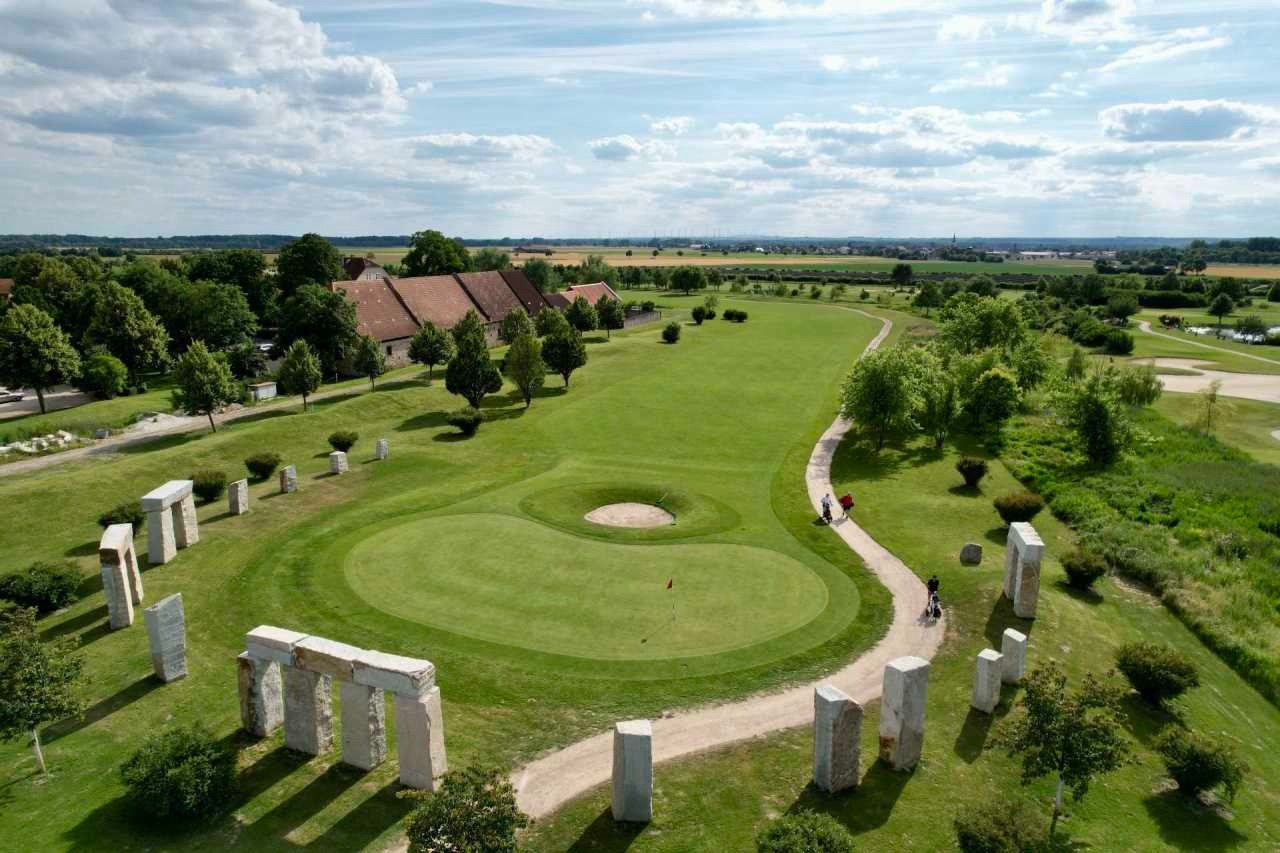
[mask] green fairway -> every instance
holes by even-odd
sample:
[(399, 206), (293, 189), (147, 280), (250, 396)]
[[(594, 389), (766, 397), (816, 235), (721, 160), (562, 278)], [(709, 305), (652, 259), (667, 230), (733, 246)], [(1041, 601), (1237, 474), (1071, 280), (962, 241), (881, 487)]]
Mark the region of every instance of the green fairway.
[(1230, 372), (1251, 373), (1280, 373), (1280, 351), (1277, 347), (1249, 345), (1208, 336), (1198, 336), (1176, 331), (1166, 331), (1153, 324), (1152, 329), (1159, 334), (1147, 333), (1135, 328), (1131, 329), (1136, 344), (1131, 358), (1164, 357), (1193, 359), (1210, 367)]

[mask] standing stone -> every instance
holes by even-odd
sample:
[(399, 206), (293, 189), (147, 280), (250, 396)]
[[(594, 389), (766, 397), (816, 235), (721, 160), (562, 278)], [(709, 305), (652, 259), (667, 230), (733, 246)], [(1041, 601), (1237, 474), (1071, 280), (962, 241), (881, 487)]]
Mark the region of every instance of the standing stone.
[(389, 458), (389, 441), (386, 439), (378, 439), (376, 443), (376, 449), (375, 453), (377, 461), (382, 461)]
[(184, 549), (199, 542), (198, 524), (194, 499), (193, 495), (189, 494), (173, 507), (176, 545), (180, 549)]
[(330, 473), (335, 475), (344, 473), (348, 471), (348, 458), (345, 452), (335, 450), (329, 454), (329, 467)]
[(385, 723), (385, 701), (383, 691), (349, 682), (340, 683), (342, 739), (342, 762), (364, 770), (369, 770), (378, 765), (385, 759), (387, 751)]
[(162, 681), (168, 683), (187, 676), (185, 617), (181, 593), (166, 597), (144, 611), (154, 674)]
[(107, 603), (110, 627), (116, 629), (127, 627), (132, 624), (134, 617), (132, 604), (142, 604), (143, 596), (142, 580), (134, 547), (131, 524), (123, 523), (109, 526), (100, 539), (99, 552), (102, 582)]
[(992, 714), (999, 703), (1002, 680), (1002, 654), (992, 649), (985, 649), (977, 655), (971, 700), (972, 707), (987, 714)]
[(813, 781), (818, 788), (830, 794), (856, 787), (859, 782), (859, 750), (863, 713), (862, 707), (846, 694), (827, 683), (814, 689), (814, 752)]
[(652, 818), (652, 730), (649, 720), (633, 720), (615, 723), (613, 743), (612, 794), (612, 816), (615, 821), (648, 823)]
[(880, 758), (896, 770), (910, 770), (917, 764), (922, 752), (924, 736), (926, 702), (930, 662), (915, 656), (906, 656), (891, 661), (884, 670), (879, 736)]
[(968, 543), (962, 547), (959, 557), (961, 563), (965, 565), (978, 565), (982, 562), (983, 552), (982, 544), (974, 543)]
[(280, 470), (279, 476), (280, 492), (286, 494), (296, 492), (298, 488), (297, 474), (295, 465), (289, 465)]
[(284, 712), (285, 744), (288, 748), (310, 755), (319, 755), (329, 749), (333, 742), (332, 695), (332, 680), (329, 676), (307, 671), (294, 666), (284, 666), (283, 671), (285, 702)]
[(198, 527), (191, 480), (172, 480), (144, 495), (141, 500), (141, 509), (148, 514), (148, 560), (153, 565), (164, 564), (174, 558), (177, 549), (189, 547), (199, 541)]
[(283, 721), (283, 694), (281, 672), (281, 665), (276, 661), (252, 657), (248, 652), (238, 655), (238, 682), (242, 725), (246, 732), (258, 737), (267, 737), (279, 728)]
[(229, 488), (229, 510), (231, 515), (236, 516), (249, 512), (249, 495), (247, 478), (232, 483)]
[(107, 605), (110, 629), (115, 630), (126, 628), (133, 624), (134, 616), (129, 588), (123, 566), (104, 562), (101, 566), (101, 578)]
[(1006, 546), (1006, 566), (1004, 584), (1004, 595), (1012, 601), (1014, 613), (1021, 618), (1035, 618), (1037, 606), (1041, 562), (1045, 545), (1032, 525), (1024, 522), (1016, 522), (1010, 525)]
[(1007, 629), (1003, 632), (1001, 645), (1002, 663), (1001, 679), (1003, 683), (1013, 684), (1020, 682), (1025, 672), (1027, 645), (1027, 636), (1013, 629)]
[(400, 783), (407, 787), (435, 791), (435, 780), (447, 771), (440, 691), (437, 686), (421, 696), (396, 695), (395, 706)]

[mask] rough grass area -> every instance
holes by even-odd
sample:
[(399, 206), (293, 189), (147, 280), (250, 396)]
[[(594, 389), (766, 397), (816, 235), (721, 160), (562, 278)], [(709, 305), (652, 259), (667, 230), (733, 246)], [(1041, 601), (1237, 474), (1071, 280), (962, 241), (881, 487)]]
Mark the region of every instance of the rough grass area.
[[(1280, 440), (1271, 434), (1280, 430), (1280, 404), (1235, 398), (1219, 397), (1215, 419), (1214, 435), (1220, 442), (1243, 451), (1258, 461), (1280, 466)], [(1204, 407), (1199, 395), (1165, 392), (1154, 408), (1175, 423), (1187, 427), (1195, 427)]]

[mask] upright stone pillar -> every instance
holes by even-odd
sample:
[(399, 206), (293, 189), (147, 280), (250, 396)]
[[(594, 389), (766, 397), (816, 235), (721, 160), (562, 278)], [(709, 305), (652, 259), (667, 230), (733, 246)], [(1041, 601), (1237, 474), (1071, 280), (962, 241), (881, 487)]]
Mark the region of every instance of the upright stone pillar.
[(385, 723), (385, 700), (383, 691), (345, 681), (340, 683), (342, 739), (342, 762), (367, 771), (378, 765), (385, 759), (387, 751)]
[(389, 441), (386, 439), (377, 439), (375, 455), (378, 461), (382, 461), (389, 458)]
[(199, 542), (198, 524), (194, 499), (193, 495), (189, 494), (173, 506), (172, 510), (174, 515), (176, 545), (180, 549), (189, 547)]
[(100, 540), (99, 551), (102, 582), (108, 608), (110, 628), (117, 629), (127, 627), (132, 624), (134, 617), (132, 604), (142, 604), (143, 596), (142, 580), (134, 548), (131, 524), (123, 523), (108, 526)]
[(236, 516), (247, 513), (249, 509), (249, 495), (247, 478), (233, 482), (230, 486), (228, 491), (229, 499), (229, 511), (231, 515)]
[(906, 656), (891, 661), (884, 670), (879, 736), (880, 758), (896, 770), (910, 770), (918, 763), (923, 747), (929, 666), (928, 661), (915, 656)]
[(133, 624), (134, 614), (127, 579), (122, 565), (103, 562), (101, 566), (101, 578), (107, 605), (110, 629), (116, 630), (128, 627)]
[(280, 492), (286, 494), (298, 491), (298, 484), (296, 468), (294, 465), (287, 465), (279, 473)]
[(1027, 636), (1013, 629), (1007, 629), (1003, 632), (1001, 646), (1002, 666), (1001, 678), (1003, 683), (1011, 684), (1020, 682), (1025, 672), (1027, 641)]
[(999, 703), (1002, 680), (1002, 654), (992, 649), (985, 649), (977, 655), (971, 700), (972, 707), (984, 713), (992, 714)]
[(348, 471), (348, 458), (345, 452), (335, 450), (329, 454), (329, 469), (331, 474), (335, 475), (344, 473)]
[(395, 705), (400, 782), (407, 787), (435, 791), (435, 779), (447, 772), (447, 759), (445, 753), (442, 711), (439, 687), (434, 687), (420, 697), (396, 694)]
[(148, 517), (148, 558), (151, 565), (165, 564), (174, 557), (177, 549), (188, 547), (199, 541), (198, 529), (191, 480), (172, 480), (144, 495), (141, 500), (141, 507)]
[(613, 742), (612, 793), (612, 816), (615, 821), (647, 823), (652, 819), (652, 730), (649, 720), (633, 720), (615, 723)]
[(331, 748), (333, 740), (332, 699), (332, 680), (329, 676), (301, 669), (295, 666), (285, 666), (284, 673), (285, 713), (284, 718), (285, 744), (288, 748), (310, 755), (319, 755)]
[(181, 679), (187, 675), (185, 617), (181, 593), (166, 597), (144, 611), (153, 668), (156, 677), (166, 683)]
[(1010, 525), (1006, 546), (1006, 568), (1003, 594), (1012, 601), (1014, 613), (1021, 618), (1036, 618), (1041, 563), (1044, 547), (1042, 539), (1030, 523), (1017, 522)]
[(827, 683), (814, 689), (814, 749), (813, 782), (818, 788), (830, 794), (856, 787), (859, 782), (859, 750), (863, 713), (862, 707), (846, 694)]
[(279, 728), (283, 721), (283, 695), (281, 666), (277, 661), (251, 657), (248, 652), (238, 655), (238, 682), (242, 725), (245, 731), (257, 737), (267, 737)]

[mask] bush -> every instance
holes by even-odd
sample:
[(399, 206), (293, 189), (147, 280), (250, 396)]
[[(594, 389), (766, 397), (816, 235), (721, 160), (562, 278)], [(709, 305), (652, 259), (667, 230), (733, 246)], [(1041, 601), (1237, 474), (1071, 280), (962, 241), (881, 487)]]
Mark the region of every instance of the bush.
[(964, 479), (965, 486), (969, 488), (977, 488), (980, 482), (988, 471), (988, 464), (986, 460), (973, 457), (963, 457), (956, 462), (955, 467)]
[(127, 798), (145, 817), (165, 820), (209, 818), (221, 812), (228, 803), (235, 787), (235, 755), (200, 727), (179, 727), (151, 736), (120, 768)]
[(1229, 745), (1179, 727), (1170, 729), (1156, 741), (1155, 748), (1163, 760), (1170, 776), (1178, 785), (1180, 791), (1191, 796), (1220, 787), (1228, 800), (1233, 800), (1248, 769)]
[(662, 339), (669, 344), (674, 344), (679, 340), (681, 332), (681, 328), (679, 324), (673, 321), (667, 324), (662, 331)]
[(646, 300), (641, 303), (641, 310), (646, 313), (653, 312), (656, 308), (656, 303), (652, 300)]
[(1172, 647), (1148, 642), (1135, 642), (1123, 645), (1116, 652), (1117, 667), (1137, 692), (1148, 702), (1157, 705), (1180, 695), (1187, 690), (1199, 685), (1198, 671), (1188, 658)]
[(410, 853), (425, 853), (429, 851), (457, 851), (461, 853), (515, 853), (517, 847), (516, 832), (528, 825), (529, 820), (517, 805), (514, 788), (500, 769), (469, 768), (447, 772), (435, 792), (405, 791), (400, 796), (418, 803), (407, 817), (405, 831), (408, 837)]
[(347, 452), (358, 440), (358, 432), (343, 430), (332, 433), (327, 440), (330, 446), (337, 451)]
[(747, 321), (748, 317), (748, 313), (744, 310), (739, 310), (735, 312), (734, 322), (743, 323)]
[(122, 394), (127, 389), (128, 371), (124, 364), (117, 358), (107, 353), (99, 352), (90, 356), (83, 362), (81, 374), (76, 383), (76, 387), (83, 392), (91, 394), (98, 399), (110, 399)]
[(483, 415), (477, 408), (466, 406), (449, 414), (446, 419), (447, 423), (459, 430), (465, 436), (473, 436), (478, 430), (483, 420)]
[(756, 848), (759, 853), (851, 853), (855, 850), (853, 837), (847, 829), (830, 815), (801, 811), (781, 818), (771, 824), (756, 837)]
[(722, 317), (725, 321), (734, 322), (738, 313), (737, 309), (727, 309), (723, 312)]
[(254, 480), (265, 480), (271, 476), (282, 461), (280, 455), (273, 452), (261, 452), (244, 459), (244, 465)]
[(706, 308), (706, 313), (705, 320), (713, 320), (716, 318), (717, 314), (716, 310), (712, 308)]
[(78, 600), (78, 590), (82, 580), (81, 572), (75, 563), (70, 561), (37, 562), (25, 570), (0, 577), (0, 597), (21, 606), (35, 608), (42, 613), (58, 610)]
[(133, 525), (135, 532), (145, 523), (145, 515), (141, 508), (140, 502), (132, 501), (120, 504), (100, 514), (97, 520), (101, 527), (106, 528), (114, 524), (129, 523)]
[(1134, 338), (1131, 333), (1118, 329), (1111, 329), (1106, 334), (1104, 344), (1106, 353), (1113, 355), (1128, 355), (1132, 353), (1134, 348)]
[(696, 325), (700, 325), (707, 319), (707, 309), (703, 306), (699, 305), (694, 307), (691, 312), (691, 317)]
[(227, 477), (223, 472), (214, 470), (202, 470), (190, 475), (193, 482), (192, 491), (202, 503), (210, 503), (219, 499), (225, 492), (227, 484)]
[(1003, 521), (1007, 524), (1018, 522), (1029, 522), (1044, 508), (1044, 500), (1038, 495), (1028, 491), (1020, 491), (1011, 493), (995, 499), (993, 505)]
[(967, 807), (956, 816), (953, 822), (959, 849), (964, 853), (1024, 853), (1041, 850), (1047, 833), (1043, 816), (1024, 802), (1000, 799)]
[(1080, 590), (1088, 590), (1107, 572), (1107, 564), (1104, 558), (1095, 552), (1077, 548), (1062, 555), (1060, 561), (1068, 578), (1069, 585)]

